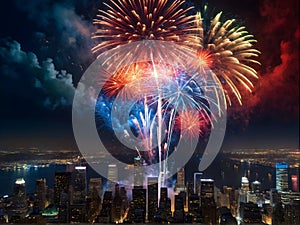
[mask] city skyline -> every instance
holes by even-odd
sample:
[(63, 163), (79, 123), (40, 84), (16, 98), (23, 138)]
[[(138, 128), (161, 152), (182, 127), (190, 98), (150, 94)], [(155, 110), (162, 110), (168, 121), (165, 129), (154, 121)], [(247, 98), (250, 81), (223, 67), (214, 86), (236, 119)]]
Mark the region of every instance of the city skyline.
[[(158, 177), (151, 177), (145, 178), (146, 184), (139, 186), (133, 185), (129, 187), (114, 182), (113, 190), (109, 188), (109, 182), (104, 178), (91, 177), (88, 182), (86, 178), (86, 167), (78, 163), (66, 165), (64, 172), (55, 172), (55, 180), (54, 187), (49, 189), (45, 178), (36, 180), (34, 196), (28, 199), (26, 189), (26, 181), (22, 178), (17, 178), (14, 184), (13, 196), (2, 196), (0, 205), (4, 206), (4, 210), (0, 216), (1, 221), (19, 222), (24, 221), (36, 223), (38, 217), (40, 221), (63, 222), (122, 223), (131, 221), (137, 223), (162, 223), (167, 221), (173, 223), (192, 223), (199, 222), (203, 224), (232, 224), (256, 223), (273, 224), (282, 217), (276, 212), (278, 204), (284, 204), (286, 209), (282, 211), (285, 223), (294, 224), (300, 221), (299, 214), (297, 215), (297, 206), (300, 202), (299, 181), (300, 170), (288, 174), (289, 164), (281, 162), (276, 165), (276, 170), (281, 169), (280, 175), (276, 172), (276, 184), (284, 182), (285, 176), (290, 180), (297, 178), (296, 190), (292, 190), (296, 184), (289, 182), (287, 189), (269, 187), (263, 191), (260, 181), (254, 180), (249, 181), (246, 176), (240, 177), (240, 184), (238, 188), (227, 186), (217, 187), (213, 178), (205, 178), (205, 173), (200, 175), (196, 180), (186, 180), (183, 170), (178, 171), (175, 185), (158, 188)], [(26, 201), (32, 201), (33, 207), (28, 207)], [(4, 205), (10, 201), (14, 202), (8, 208)], [(194, 181), (198, 185), (194, 190)], [(183, 189), (179, 190), (178, 187), (183, 185)]]
[(226, 225), (232, 224), (300, 225), (299, 75), (299, 1), (295, 0), (204, 0), (133, 0), (59, 0), (14, 0), (0, 2), (0, 100), (2, 104), (0, 108), (0, 223), (94, 223), (181, 224)]

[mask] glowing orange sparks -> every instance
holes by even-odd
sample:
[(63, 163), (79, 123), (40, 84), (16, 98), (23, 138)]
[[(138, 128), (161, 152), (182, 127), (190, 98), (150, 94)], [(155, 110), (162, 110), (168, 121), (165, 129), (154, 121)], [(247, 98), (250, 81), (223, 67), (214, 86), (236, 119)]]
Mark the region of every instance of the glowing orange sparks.
[(203, 135), (207, 130), (209, 123), (209, 118), (208, 120), (204, 114), (198, 113), (197, 112), (196, 116), (194, 111), (187, 111), (187, 110), (182, 112), (179, 116), (175, 118), (175, 124), (174, 126), (175, 130), (180, 130), (181, 132), (181, 136), (186, 135), (191, 138), (197, 137)]
[[(144, 82), (147, 80), (148, 84), (152, 84), (146, 78), (155, 77), (155, 74), (162, 78), (173, 76), (174, 72), (174, 68), (166, 64), (154, 62), (154, 66), (152, 62), (140, 62), (138, 63), (134, 63), (119, 70), (104, 83), (103, 88), (104, 93), (110, 95), (108, 96), (113, 96), (117, 94), (126, 86), (126, 96), (137, 94), (139, 92), (144, 93), (148, 90), (145, 90), (145, 86)], [(149, 88), (148, 93), (150, 93), (152, 87), (148, 85), (147, 88)], [(153, 78), (153, 82), (155, 81)], [(155, 71), (154, 69), (155, 66)]]
[(213, 65), (213, 58), (210, 52), (211, 51), (205, 50), (200, 50), (197, 52), (197, 56), (199, 60), (198, 61), (199, 64), (201, 68), (211, 68)]

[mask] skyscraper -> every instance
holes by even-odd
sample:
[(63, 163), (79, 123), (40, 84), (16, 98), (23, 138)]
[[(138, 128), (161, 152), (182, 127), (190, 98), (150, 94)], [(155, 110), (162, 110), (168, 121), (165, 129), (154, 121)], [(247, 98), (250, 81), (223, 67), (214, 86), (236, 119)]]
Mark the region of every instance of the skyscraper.
[(87, 193), (87, 189), (86, 174), (86, 167), (84, 166), (76, 166), (74, 171), (73, 190), (73, 204), (84, 204)]
[(14, 198), (15, 196), (18, 200), (19, 201), (26, 201), (26, 187), (25, 180), (23, 178), (19, 178), (15, 181), (14, 190)]
[(102, 183), (102, 179), (100, 178), (90, 178), (89, 185), (89, 194), (93, 196), (96, 195), (98, 195), (101, 199), (102, 195), (102, 190), (103, 192)]
[(288, 163), (284, 162), (280, 162), (282, 163), (276, 163), (276, 188), (279, 192), (288, 191)]
[(247, 177), (242, 177), (241, 182), (241, 187), (239, 191), (239, 202), (247, 203), (247, 195), (249, 191), (249, 181)]
[(135, 223), (145, 223), (146, 217), (146, 189), (140, 188), (136, 188), (132, 189), (132, 200), (130, 206), (130, 215), (131, 221), (133, 221)]
[(174, 218), (175, 222), (179, 223), (183, 223), (184, 222), (184, 218), (185, 214), (184, 211), (184, 196), (182, 195), (175, 195), (175, 205)]
[(293, 175), (295, 174), (291, 175), (292, 190), (292, 191), (297, 192), (299, 192), (299, 183), (298, 179), (299, 179), (298, 175)]
[(214, 197), (214, 180), (210, 179), (201, 179), (201, 191), (200, 193), (201, 201), (205, 199), (213, 199)]
[(110, 191), (114, 191), (114, 186), (115, 184), (118, 180), (118, 169), (116, 164), (109, 164), (108, 167), (107, 185), (107, 189), (105, 190)]
[(143, 177), (142, 162), (142, 158), (138, 157), (135, 157), (134, 160), (134, 187), (137, 188), (143, 188)]
[(231, 203), (233, 202), (234, 198), (234, 191), (232, 187), (224, 186), (223, 187), (224, 197), (223, 206), (226, 206), (229, 210), (231, 207)]
[(56, 172), (55, 174), (54, 187), (54, 201), (55, 205), (59, 207), (59, 221), (61, 222), (68, 223), (70, 220), (70, 212), (69, 214), (70, 206), (71, 187), (72, 183), (72, 173), (70, 172)]
[(103, 194), (103, 199), (102, 208), (98, 217), (98, 221), (96, 222), (103, 223), (108, 223), (112, 222), (111, 212), (113, 196), (112, 198), (112, 191), (105, 191), (104, 196)]
[(147, 203), (148, 209), (148, 221), (150, 222), (154, 222), (154, 216), (157, 211), (158, 207), (158, 177), (148, 177), (148, 189), (147, 187), (148, 193)]
[(166, 187), (161, 187), (160, 190), (160, 196), (159, 203), (158, 214), (162, 221), (170, 221), (168, 220), (172, 217), (171, 206), (171, 200), (168, 196), (168, 188)]
[(195, 222), (199, 222), (201, 221), (201, 217), (200, 212), (201, 211), (200, 206), (200, 199), (198, 195), (196, 194), (190, 194), (188, 198), (188, 211), (190, 219), (189, 223)]
[(12, 205), (11, 203), (7, 208), (7, 210), (8, 218), (10, 222), (14, 222), (13, 220), (11, 221), (11, 218), (17, 218), (15, 219), (23, 218), (25, 217), (28, 211), (28, 205), (26, 199), (26, 186), (25, 181), (23, 178), (19, 178), (15, 181), (14, 188), (13, 193), (14, 193), (12, 201)]
[(292, 188), (291, 186), (292, 191), (296, 192), (300, 192), (300, 167), (297, 167), (291, 176), (291, 182)]
[(54, 188), (54, 203), (58, 206), (60, 203), (61, 198), (61, 194), (64, 193), (70, 194), (71, 181), (72, 175), (71, 177), (71, 172), (57, 172), (55, 173)]
[(200, 196), (200, 186), (202, 174), (201, 172), (198, 172), (194, 173), (194, 194), (196, 194)]
[(126, 187), (121, 187), (120, 190), (120, 195), (122, 202), (122, 209), (124, 213), (126, 210), (128, 210), (129, 206), (128, 198), (127, 196), (127, 192), (125, 188)]
[(120, 188), (118, 183), (116, 183), (115, 186), (115, 192), (114, 197), (112, 203), (112, 213), (111, 211), (112, 217), (112, 222), (116, 223), (123, 222), (121, 221), (123, 213), (122, 200), (120, 193)]
[(261, 183), (258, 181), (254, 181), (253, 183), (252, 181), (251, 187), (252, 191), (256, 193), (259, 193), (261, 188)]
[(217, 223), (216, 222), (216, 204), (214, 198), (214, 180), (210, 179), (201, 179), (201, 187), (200, 192), (201, 204), (202, 218), (204, 223), (213, 224)]
[(40, 212), (40, 210), (44, 210), (46, 206), (46, 200), (47, 202), (46, 196), (47, 192), (46, 179), (37, 179), (36, 181), (35, 198), (35, 205), (38, 209)]
[(166, 203), (166, 202), (168, 198), (168, 191), (167, 187), (161, 187), (160, 196), (160, 200), (159, 207), (162, 207), (162, 203), (164, 208)]
[(92, 221), (94, 221), (95, 217), (99, 214), (101, 207), (102, 189), (102, 179), (100, 178), (90, 178), (88, 194), (87, 209), (87, 218), (89, 222)]
[(246, 194), (249, 190), (249, 181), (247, 177), (242, 177), (241, 184), (241, 188)]
[(177, 179), (175, 189), (175, 190), (178, 194), (180, 191), (184, 191), (185, 189), (185, 174), (184, 167), (180, 169), (179, 169), (177, 173)]

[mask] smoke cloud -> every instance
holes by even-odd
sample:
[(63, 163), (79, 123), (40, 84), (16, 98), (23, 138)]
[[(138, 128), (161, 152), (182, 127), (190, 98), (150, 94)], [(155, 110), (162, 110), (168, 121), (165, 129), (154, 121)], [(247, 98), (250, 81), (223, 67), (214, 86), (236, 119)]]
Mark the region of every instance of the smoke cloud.
[(250, 100), (250, 105), (254, 105), (256, 108), (256, 113), (262, 113), (275, 118), (286, 120), (293, 120), (299, 117), (299, 24), (298, 26), (299, 17), (298, 13), (299, 3), (297, 0), (283, 1), (278, 0), (274, 1), (268, 0), (264, 0), (260, 8), (261, 18), (262, 23), (261, 24), (259, 40), (262, 53), (262, 68), (259, 81), (253, 96)]
[[(21, 45), (16, 41), (6, 41), (0, 49), (0, 59), (2, 63), (0, 69), (1, 82), (0, 86), (2, 91), (1, 97), (4, 102), (9, 101), (13, 104), (18, 103), (25, 103), (29, 105), (42, 106), (52, 110), (57, 108), (71, 105), (75, 89), (74, 88), (72, 80), (72, 75), (63, 70), (60, 71), (56, 70), (53, 60), (49, 58), (41, 62), (40, 62), (35, 54), (31, 52), (26, 52), (21, 49)], [(15, 100), (11, 102), (12, 99)]]
[(261, 66), (257, 68), (259, 74), (259, 78), (256, 82), (252, 93), (246, 92), (242, 93), (243, 99), (243, 106), (234, 105), (229, 108), (229, 114), (232, 120), (228, 122), (235, 127), (241, 126), (245, 129), (250, 123), (257, 124), (265, 123), (277, 121), (277, 124), (292, 123), (299, 120), (299, 29), (298, 20), (299, 22), (298, 8), (299, 4), (297, 0), (282, 1), (278, 0), (265, 0), (260, 2), (259, 11), (260, 14), (257, 18), (253, 18), (249, 25), (249, 31), (254, 30), (258, 30), (254, 34), (258, 42), (255, 45), (261, 52), (260, 58)]

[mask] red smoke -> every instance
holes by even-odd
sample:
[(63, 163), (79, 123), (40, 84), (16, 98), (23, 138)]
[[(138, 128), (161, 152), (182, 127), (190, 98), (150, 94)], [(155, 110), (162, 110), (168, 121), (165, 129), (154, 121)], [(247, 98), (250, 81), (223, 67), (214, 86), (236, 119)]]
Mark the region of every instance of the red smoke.
[[(299, 22), (299, 9), (298, 0), (290, 0), (286, 1), (278, 0), (265, 0), (261, 3), (260, 10), (260, 18), (257, 18), (252, 25), (258, 31), (255, 36), (258, 41), (257, 46), (262, 53), (260, 59), (262, 66), (258, 69), (260, 77), (256, 84), (252, 95), (244, 93), (244, 101), (243, 109), (234, 109), (235, 112), (243, 113), (242, 118), (246, 114), (250, 113), (257, 118), (263, 118), (283, 120), (290, 122), (299, 120)], [(247, 113), (242, 110), (247, 110)]]

